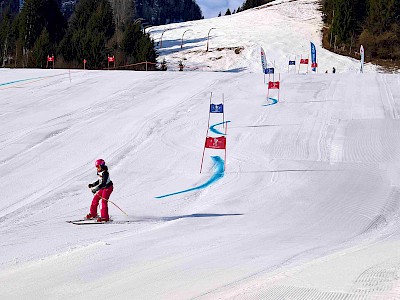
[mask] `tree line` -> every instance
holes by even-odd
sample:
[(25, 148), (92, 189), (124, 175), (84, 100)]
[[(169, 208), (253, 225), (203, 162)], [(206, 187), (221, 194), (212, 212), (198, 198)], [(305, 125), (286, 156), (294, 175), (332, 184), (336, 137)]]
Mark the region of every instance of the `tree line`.
[(171, 23), (181, 22), (185, 21), (198, 20), (203, 18), (202, 12), (200, 8), (194, 0), (136, 0), (135, 3), (136, 17), (145, 19), (148, 24), (155, 25), (161, 25)]
[(133, 16), (121, 21), (113, 12), (111, 3), (107, 0), (80, 0), (75, 9), (74, 13), (68, 22), (61, 13), (59, 3), (55, 0), (26, 0), (21, 11), (17, 13), (11, 6), (3, 7), (0, 25), (0, 62), (3, 67), (45, 67), (48, 54), (56, 57), (58, 67), (82, 67), (83, 58), (87, 60), (87, 67), (93, 69), (105, 68), (107, 64), (107, 55), (115, 56), (116, 61), (123, 65), (146, 61), (155, 63), (157, 56), (154, 46), (154, 41), (142, 30), (140, 21), (135, 23)]
[(322, 0), (321, 7), (325, 24), (324, 37), (324, 46), (333, 50), (339, 51), (345, 49), (349, 49), (349, 54), (354, 54), (354, 50), (359, 49), (360, 43), (364, 46), (367, 57), (371, 59), (379, 59), (400, 61), (400, 0)]
[(263, 5), (264, 5), (270, 2), (275, 1), (273, 0), (246, 0), (243, 4), (241, 10), (245, 10), (249, 9)]
[[(245, 0), (243, 4), (236, 9), (235, 8), (232, 12), (229, 7), (228, 9), (227, 9), (224, 15), (230, 15), (241, 12), (245, 10), (260, 6), (268, 3), (273, 1), (275, 0)], [(219, 12), (218, 17), (220, 17), (222, 16), (222, 12)]]

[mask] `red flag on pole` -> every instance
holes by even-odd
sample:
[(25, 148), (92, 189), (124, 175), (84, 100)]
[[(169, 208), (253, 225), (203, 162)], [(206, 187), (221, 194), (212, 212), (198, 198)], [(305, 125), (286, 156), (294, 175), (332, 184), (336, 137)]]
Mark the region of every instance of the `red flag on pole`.
[(48, 62), (54, 62), (54, 56), (50, 56), (52, 57), (48, 56), (47, 59)]
[(113, 55), (112, 57), (108, 56), (108, 62), (114, 62), (115, 61), (115, 57)]
[(225, 149), (226, 147), (226, 137), (222, 136), (223, 137), (206, 137), (205, 146), (205, 148), (218, 149)]
[(309, 59), (301, 59), (300, 62), (300, 64), (308, 64), (309, 63)]
[(316, 63), (312, 63), (311, 66), (313, 68), (317, 68), (318, 66), (318, 64)]
[(280, 89), (280, 82), (278, 81), (275, 82), (271, 81), (268, 83), (268, 89)]

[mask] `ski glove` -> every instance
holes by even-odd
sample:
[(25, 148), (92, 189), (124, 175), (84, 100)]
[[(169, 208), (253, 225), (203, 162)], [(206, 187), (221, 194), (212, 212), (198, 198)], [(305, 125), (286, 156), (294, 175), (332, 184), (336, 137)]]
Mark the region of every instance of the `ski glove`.
[(88, 184), (88, 187), (91, 188), (93, 187), (93, 184), (89, 183), (91, 184)]

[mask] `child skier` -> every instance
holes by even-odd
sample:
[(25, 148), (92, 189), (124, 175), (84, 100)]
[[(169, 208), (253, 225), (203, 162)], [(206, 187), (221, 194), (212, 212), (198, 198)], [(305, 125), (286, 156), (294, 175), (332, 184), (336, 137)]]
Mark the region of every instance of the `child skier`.
[[(94, 195), (90, 209), (90, 213), (86, 215), (86, 219), (94, 219), (98, 216), (97, 222), (109, 221), (108, 206), (108, 200), (113, 190), (113, 184), (111, 180), (109, 175), (108, 168), (105, 163), (104, 159), (98, 159), (95, 163), (97, 170), (97, 174), (99, 178), (96, 182), (88, 185)], [(97, 214), (97, 207), (101, 199), (100, 218)]]

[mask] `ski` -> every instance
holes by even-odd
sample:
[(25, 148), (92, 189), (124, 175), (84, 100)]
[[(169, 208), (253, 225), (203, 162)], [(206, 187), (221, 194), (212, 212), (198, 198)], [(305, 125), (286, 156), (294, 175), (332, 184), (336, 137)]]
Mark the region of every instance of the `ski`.
[(89, 220), (85, 219), (87, 220), (82, 220), (68, 221), (66, 222), (73, 224), (78, 225), (82, 225), (99, 224), (103, 224), (112, 222), (112, 220), (108, 221), (100, 221), (100, 222), (95, 219)]
[(88, 219), (81, 219), (77, 220), (70, 220), (66, 221), (67, 223), (71, 223), (85, 221)]
[(76, 220), (66, 221), (68, 223), (76, 225), (83, 225), (102, 224), (124, 224), (135, 223), (139, 223), (142, 221), (140, 220), (126, 220), (116, 221), (112, 220), (99, 222), (95, 219), (90, 220), (84, 219), (80, 220)]

